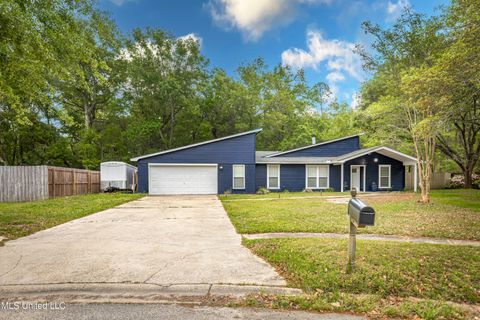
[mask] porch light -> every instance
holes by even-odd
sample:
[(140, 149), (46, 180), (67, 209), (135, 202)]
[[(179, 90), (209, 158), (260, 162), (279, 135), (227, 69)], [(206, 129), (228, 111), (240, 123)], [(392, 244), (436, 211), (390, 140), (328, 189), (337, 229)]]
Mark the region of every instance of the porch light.
[(374, 162), (377, 163), (378, 162), (378, 158), (374, 158)]

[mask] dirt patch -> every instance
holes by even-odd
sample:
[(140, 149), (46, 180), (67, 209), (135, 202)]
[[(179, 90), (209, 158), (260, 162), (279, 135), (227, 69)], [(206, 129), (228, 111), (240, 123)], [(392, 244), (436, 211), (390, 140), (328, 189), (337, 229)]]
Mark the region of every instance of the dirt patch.
[[(364, 197), (364, 200), (368, 201), (370, 203), (377, 203), (381, 202), (383, 203), (386, 201), (391, 202), (407, 200), (416, 200), (418, 197), (414, 194), (410, 193), (404, 194), (400, 194), (394, 193), (396, 194), (387, 194), (369, 195), (368, 197)], [(362, 198), (361, 194), (357, 197)]]

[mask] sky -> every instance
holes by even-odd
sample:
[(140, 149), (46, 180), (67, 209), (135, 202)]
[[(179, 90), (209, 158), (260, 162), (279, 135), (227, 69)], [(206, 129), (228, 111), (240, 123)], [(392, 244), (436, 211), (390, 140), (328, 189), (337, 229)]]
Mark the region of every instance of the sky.
[(370, 76), (362, 71), (361, 60), (352, 50), (356, 43), (368, 47), (371, 40), (361, 29), (361, 22), (368, 20), (384, 27), (391, 26), (406, 5), (416, 11), (429, 15), (439, 14), (439, 6), (448, 4), (448, 0), (381, 0), (361, 1), (339, 0), (99, 0), (100, 8), (110, 13), (111, 18), (115, 20), (121, 31), (128, 34), (135, 28), (153, 27), (162, 29), (177, 37), (192, 36), (200, 41), (202, 53), (209, 59), (211, 67), (220, 67), (233, 77), (238, 66), (248, 63), (261, 56), (270, 67), (280, 64), (288, 65), (295, 69), (304, 68), (308, 83), (326, 82), (339, 101), (345, 101), (353, 107), (358, 103), (358, 92), (362, 83)]

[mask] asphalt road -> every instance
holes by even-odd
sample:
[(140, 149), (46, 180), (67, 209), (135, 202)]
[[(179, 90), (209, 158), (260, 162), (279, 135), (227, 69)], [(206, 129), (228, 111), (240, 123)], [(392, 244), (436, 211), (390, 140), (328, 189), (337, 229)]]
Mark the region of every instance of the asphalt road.
[[(39, 319), (57, 319), (61, 320), (80, 319), (103, 319), (107, 320), (116, 319), (121, 320), (125, 319), (146, 320), (152, 319), (173, 320), (181, 319), (196, 320), (226, 320), (231, 319), (237, 320), (241, 319), (258, 320), (360, 320), (365, 318), (356, 316), (336, 314), (319, 314), (296, 311), (287, 312), (264, 309), (213, 307), (198, 306), (194, 307), (169, 304), (67, 304), (63, 310), (21, 310), (4, 310), (0, 309), (0, 319), (34, 320)], [(60, 304), (56, 307), (62, 307)]]

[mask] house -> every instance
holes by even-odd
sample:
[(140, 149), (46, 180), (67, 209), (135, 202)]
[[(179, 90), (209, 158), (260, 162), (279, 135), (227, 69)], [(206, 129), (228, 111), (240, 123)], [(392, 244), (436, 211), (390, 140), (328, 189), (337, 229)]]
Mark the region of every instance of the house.
[(416, 173), (416, 158), (390, 148), (381, 146), (361, 149), (359, 134), (318, 143), (286, 151), (256, 151), (256, 136), (262, 129), (258, 129), (221, 138), (141, 156), (130, 159), (138, 163), (138, 191), (154, 195), (169, 194), (219, 194), (229, 191), (236, 193), (254, 193), (262, 186), (274, 191), (301, 191), (306, 189), (344, 191), (354, 188), (360, 191), (392, 190), (397, 191), (403, 190), (405, 185), (405, 168), (411, 165)]

